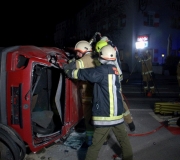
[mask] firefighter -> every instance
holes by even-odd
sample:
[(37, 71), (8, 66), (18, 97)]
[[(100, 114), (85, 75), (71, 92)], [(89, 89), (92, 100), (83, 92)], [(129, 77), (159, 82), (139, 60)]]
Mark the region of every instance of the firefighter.
[[(93, 86), (90, 82), (84, 81), (83, 80), (80, 84), (82, 100), (83, 111), (85, 123), (86, 131), (86, 142), (84, 147), (87, 147), (91, 145), (92, 143), (92, 138), (94, 130), (94, 127), (89, 123), (91, 118), (92, 101), (93, 89), (92, 91)], [(82, 40), (83, 41), (79, 41), (75, 46), (76, 56), (77, 54), (78, 59), (73, 59), (67, 64), (66, 64), (63, 66), (64, 70), (73, 69), (81, 69), (95, 67), (94, 59), (92, 57), (92, 47), (88, 41)]]
[[(179, 89), (180, 91), (180, 60), (179, 63), (177, 65), (177, 77)], [(180, 93), (179, 96), (180, 98)]]
[(143, 83), (143, 87), (145, 95), (151, 97), (153, 95), (155, 95), (155, 90), (154, 83), (153, 78), (154, 80), (154, 73), (152, 69), (152, 60), (150, 52), (148, 51), (149, 50), (142, 52), (141, 56), (138, 56), (137, 52), (135, 53), (135, 57), (138, 61), (142, 63), (142, 73)]
[[(120, 66), (121, 66), (120, 61), (120, 59), (118, 51), (116, 47), (117, 46), (114, 46), (110, 40), (105, 36), (103, 36), (99, 42), (98, 41), (96, 45), (95, 49), (96, 47), (96, 52), (98, 52), (99, 53), (101, 49), (105, 46), (109, 44), (116, 50), (116, 57), (119, 57), (117, 58), (116, 58), (115, 63), (119, 73), (120, 73), (119, 80), (121, 85), (121, 80), (122, 82), (123, 78), (122, 72)], [(133, 120), (129, 109), (124, 99), (122, 92), (122, 88), (121, 86), (120, 91), (122, 97), (124, 110), (124, 114), (123, 112), (125, 122), (127, 123), (130, 130), (130, 131), (134, 131), (135, 130), (135, 126)]]
[(116, 137), (121, 147), (122, 155), (122, 160), (133, 160), (133, 155), (132, 148), (130, 142), (127, 132), (125, 128), (123, 114), (123, 104), (121, 95), (119, 91), (120, 89), (119, 73), (115, 64), (116, 56), (116, 52), (111, 45), (106, 45), (101, 49), (100, 54), (99, 61), (103, 64), (94, 68), (79, 69), (73, 70), (67, 70), (66, 73), (68, 77), (77, 79), (82, 80), (86, 80), (94, 83), (93, 92), (93, 99), (92, 118), (92, 122), (95, 127), (93, 138), (93, 143), (88, 149), (85, 160), (96, 160), (98, 156), (100, 149), (110, 132), (112, 130)]

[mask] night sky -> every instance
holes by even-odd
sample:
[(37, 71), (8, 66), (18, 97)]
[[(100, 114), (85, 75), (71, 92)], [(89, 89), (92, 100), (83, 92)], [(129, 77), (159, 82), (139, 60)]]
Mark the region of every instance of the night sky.
[(63, 20), (65, 20), (75, 14), (87, 4), (90, 0), (86, 0), (82, 1), (78, 0), (74, 1), (70, 0), (66, 0), (65, 2), (59, 1), (51, 2), (53, 1), (41, 1), (41, 5), (37, 0), (36, 3), (31, 1), (27, 2), (28, 1), (14, 2), (15, 1), (9, 2), (1, 2), (0, 17), (0, 47), (4, 47), (18, 45), (26, 45), (49, 46), (54, 46), (53, 38), (53, 34), (55, 30), (55, 25)]

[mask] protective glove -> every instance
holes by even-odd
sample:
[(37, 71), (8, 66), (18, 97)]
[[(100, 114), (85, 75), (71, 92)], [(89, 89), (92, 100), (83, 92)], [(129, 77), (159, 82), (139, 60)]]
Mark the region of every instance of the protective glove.
[(123, 74), (119, 75), (119, 77), (120, 83), (123, 79)]
[(76, 62), (74, 61), (70, 62), (72, 63), (67, 64), (63, 64), (63, 69), (65, 70), (72, 69), (76, 69)]
[(67, 71), (69, 67), (69, 64), (63, 64), (63, 66), (62, 66), (65, 72), (66, 69)]
[(76, 60), (77, 59), (73, 58), (69, 60), (68, 63), (75, 62)]
[(68, 70), (64, 70), (66, 75), (68, 76), (66, 77), (73, 78), (73, 71), (75, 70), (71, 69), (66, 69)]
[(122, 86), (120, 82), (120, 93), (122, 93)]

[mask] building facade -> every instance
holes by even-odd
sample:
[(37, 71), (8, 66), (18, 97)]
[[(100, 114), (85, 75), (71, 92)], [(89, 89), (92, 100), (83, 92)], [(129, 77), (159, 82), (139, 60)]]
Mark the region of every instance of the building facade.
[[(103, 35), (108, 36), (117, 47), (119, 51), (121, 58), (123, 62), (127, 63), (130, 69), (131, 70), (136, 63), (136, 59), (134, 57), (134, 53), (137, 52), (141, 53), (143, 49), (137, 47), (138, 42), (143, 42), (145, 49), (147, 49), (151, 52), (152, 56), (152, 62), (154, 63), (161, 64), (166, 57), (170, 54), (180, 54), (180, 0), (163, 0), (119, 0), (92, 0), (88, 5), (79, 12), (73, 18), (63, 22), (59, 23), (56, 27), (56, 31), (54, 35), (54, 39), (55, 43), (58, 47), (62, 47), (68, 43), (66, 42), (71, 42), (71, 44), (75, 44), (78, 40), (89, 40), (93, 36), (95, 32), (99, 32)], [(75, 47), (73, 45), (69, 47)]]

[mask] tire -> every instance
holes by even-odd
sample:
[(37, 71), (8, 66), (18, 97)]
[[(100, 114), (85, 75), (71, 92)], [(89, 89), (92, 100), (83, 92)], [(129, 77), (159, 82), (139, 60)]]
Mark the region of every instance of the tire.
[(0, 160), (14, 160), (14, 158), (12, 153), (8, 147), (3, 143), (0, 141)]
[(0, 144), (1, 150), (0, 159), (3, 160), (20, 160), (20, 151), (18, 147), (14, 141), (13, 141), (5, 131), (1, 130), (0, 131)]
[(19, 134), (12, 128), (7, 125), (3, 124), (0, 124), (0, 128), (4, 130), (9, 130), (9, 132), (10, 132), (18, 137), (18, 139), (22, 141), (23, 143), (23, 141)]
[(0, 124), (0, 129), (4, 130), (4, 131), (8, 136), (9, 134), (9, 136), (12, 140), (13, 141), (16, 143), (19, 148), (20, 152), (20, 159), (18, 160), (23, 160), (25, 156), (26, 152), (26, 148), (24, 142), (18, 133), (12, 128), (6, 125), (2, 124)]

